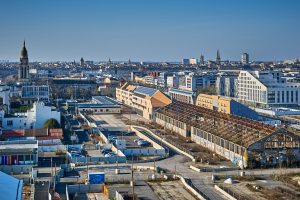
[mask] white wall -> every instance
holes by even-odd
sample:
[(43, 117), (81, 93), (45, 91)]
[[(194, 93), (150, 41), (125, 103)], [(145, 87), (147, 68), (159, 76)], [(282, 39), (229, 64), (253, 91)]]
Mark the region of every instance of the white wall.
[[(57, 119), (56, 120), (60, 123), (61, 123), (61, 119), (60, 112), (52, 109), (50, 106), (45, 106), (43, 102), (37, 102), (33, 104), (33, 108), (30, 110), (28, 110), (25, 116), (21, 117), (3, 118), (3, 128), (8, 130), (17, 129), (26, 129), (39, 128), (43, 128), (44, 126), (45, 121), (46, 121), (51, 118)], [(8, 121), (12, 121), (14, 125), (8, 126), (7, 124)]]

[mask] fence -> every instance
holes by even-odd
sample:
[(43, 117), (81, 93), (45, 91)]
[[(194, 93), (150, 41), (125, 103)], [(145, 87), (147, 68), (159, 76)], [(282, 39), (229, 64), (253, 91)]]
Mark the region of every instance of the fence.
[(219, 185), (214, 187), (218, 187), (226, 193), (232, 197), (234, 197), (230, 199), (243, 200), (252, 200), (252, 198), (250, 198), (244, 195), (242, 195), (239, 193), (232, 191), (230, 188), (222, 186), (223, 185)]
[(208, 200), (213, 200), (211, 199), (201, 191), (193, 184), (192, 180), (185, 178), (184, 179), (186, 183), (187, 184), (192, 188), (205, 199)]

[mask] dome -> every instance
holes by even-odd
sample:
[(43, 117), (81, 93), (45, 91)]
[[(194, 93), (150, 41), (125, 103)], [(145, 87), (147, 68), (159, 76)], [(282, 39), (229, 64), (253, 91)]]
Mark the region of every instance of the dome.
[(28, 58), (28, 55), (27, 50), (25, 46), (25, 40), (23, 46), (24, 47), (22, 47), (20, 55), (21, 58)]

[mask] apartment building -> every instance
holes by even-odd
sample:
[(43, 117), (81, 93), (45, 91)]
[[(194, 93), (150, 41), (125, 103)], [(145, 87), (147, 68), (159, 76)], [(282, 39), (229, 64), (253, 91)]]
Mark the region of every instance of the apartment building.
[(116, 88), (116, 97), (118, 101), (122, 102), (122, 103), (131, 107), (140, 115), (149, 120), (152, 120), (154, 116), (154, 111), (155, 109), (163, 107), (171, 103), (171, 100), (164, 94), (158, 90), (153, 88), (146, 87), (135, 85), (131, 85), (127, 83), (126, 83), (119, 88)]
[(283, 78), (282, 72), (278, 71), (240, 71), (238, 79), (237, 96), (239, 101), (253, 106), (264, 107), (277, 107), (281, 106), (288, 107), (293, 107), (297, 106), (300, 102), (300, 83), (292, 83)]

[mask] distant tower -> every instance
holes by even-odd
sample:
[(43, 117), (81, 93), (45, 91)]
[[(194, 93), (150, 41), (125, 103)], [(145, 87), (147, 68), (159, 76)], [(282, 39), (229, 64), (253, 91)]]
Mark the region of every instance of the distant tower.
[(200, 65), (204, 65), (204, 57), (202, 53), (200, 56)]
[(111, 64), (112, 62), (110, 58), (109, 57), (108, 64)]
[(217, 50), (216, 63), (218, 65), (222, 64), (221, 63), (221, 59), (220, 55), (219, 50)]
[(18, 70), (18, 80), (24, 82), (29, 81), (30, 79), (29, 71), (28, 56), (27, 50), (25, 44), (25, 39), (23, 45), (23, 46), (20, 53), (20, 62)]
[(81, 56), (80, 62), (80, 66), (84, 66), (84, 60)]
[(129, 57), (128, 64), (131, 64), (131, 61)]
[(241, 57), (241, 63), (245, 65), (249, 63), (249, 54), (247, 53), (243, 53)]

